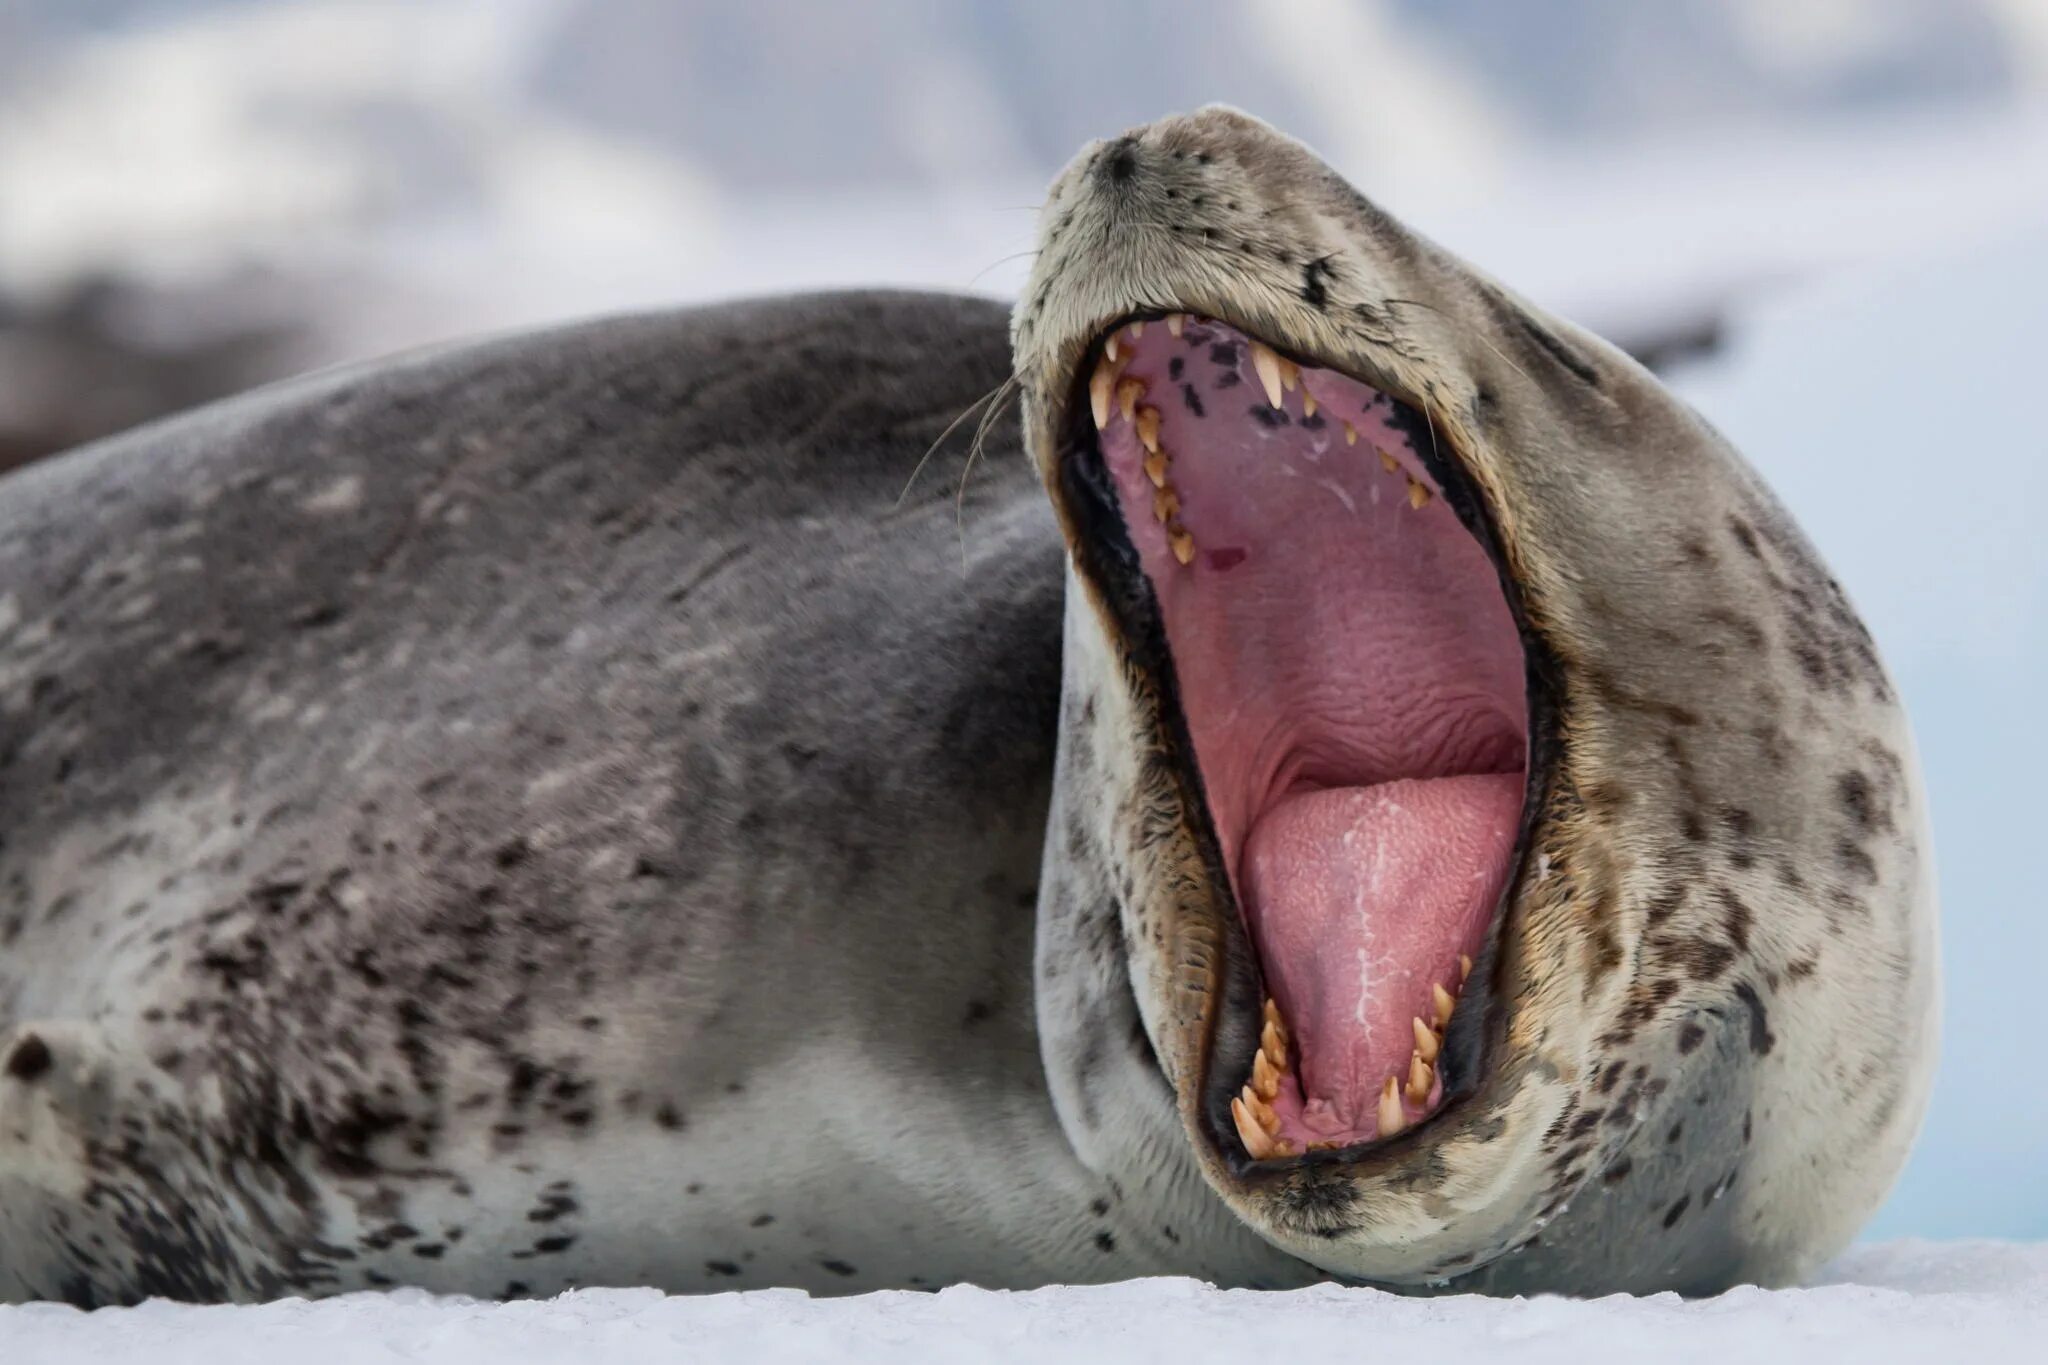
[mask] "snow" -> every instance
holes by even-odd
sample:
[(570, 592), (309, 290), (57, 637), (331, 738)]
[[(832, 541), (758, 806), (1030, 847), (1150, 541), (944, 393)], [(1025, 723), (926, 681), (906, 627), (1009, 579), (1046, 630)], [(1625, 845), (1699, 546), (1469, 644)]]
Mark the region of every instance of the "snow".
[(1550, 1362), (1824, 1359), (1855, 1357), (1866, 1365), (1968, 1353), (1980, 1358), (2028, 1358), (2048, 1329), (2048, 1245), (1905, 1242), (1858, 1248), (1813, 1288), (1779, 1291), (1744, 1288), (1713, 1299), (1688, 1301), (1669, 1294), (1637, 1299), (1410, 1299), (1372, 1290), (1325, 1286), (1290, 1292), (1221, 1291), (1188, 1278), (1004, 1293), (967, 1287), (825, 1299), (779, 1290), (686, 1297), (631, 1290), (580, 1290), (552, 1301), (494, 1304), (408, 1292), (241, 1307), (192, 1307), (161, 1302), (88, 1314), (52, 1306), (0, 1308), (0, 1358), (14, 1365), (147, 1361), (154, 1365), (330, 1365), (425, 1360), (444, 1365), (574, 1362), (784, 1361), (1029, 1360), (1148, 1362), (1293, 1357), (1312, 1360), (1507, 1348), (1518, 1365)]

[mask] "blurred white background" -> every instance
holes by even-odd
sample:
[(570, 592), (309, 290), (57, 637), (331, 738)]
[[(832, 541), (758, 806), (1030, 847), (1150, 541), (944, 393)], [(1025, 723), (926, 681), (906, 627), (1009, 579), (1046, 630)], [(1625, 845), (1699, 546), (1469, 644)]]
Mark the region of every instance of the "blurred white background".
[(2048, 1236), (2048, 1067), (2037, 1044), (2048, 1002), (2048, 905), (2040, 856), (2048, 661), (2048, 444), (2032, 411), (2048, 344), (2048, 0), (1017, 0), (0, 0), (0, 466), (301, 369), (485, 329), (765, 290), (880, 282), (1011, 294), (1027, 271), (1033, 207), (1051, 174), (1084, 140), (1215, 99), (1237, 104), (1303, 137), (1385, 206), (1538, 301), (1601, 331), (1658, 365), (1761, 466), (1821, 545), (1877, 632), (1914, 713), (1930, 784), (1945, 900), (1949, 992), (1944, 1070), (1921, 1148), (1872, 1234)]

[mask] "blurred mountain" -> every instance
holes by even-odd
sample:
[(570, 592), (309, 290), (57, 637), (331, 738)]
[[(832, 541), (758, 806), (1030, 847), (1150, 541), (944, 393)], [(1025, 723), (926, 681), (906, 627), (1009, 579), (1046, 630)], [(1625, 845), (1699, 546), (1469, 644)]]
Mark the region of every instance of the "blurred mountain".
[[(1780, 165), (1767, 200), (1744, 163), (1808, 130), (1995, 109), (2048, 93), (2048, 4), (2041, 0), (1392, 0), (858, 0), (0, 0), (0, 298), (10, 341), (0, 353), (0, 411), (24, 411), (22, 355), (78, 355), (79, 298), (117, 331), (135, 310), (103, 308), (106, 297), (137, 298), (210, 360), (124, 389), (193, 402), (196, 372), (230, 384), (286, 363), (223, 362), (208, 339), (262, 315), (254, 335), (295, 337), (291, 365), (341, 359), (483, 327), (704, 295), (866, 280), (1014, 289), (1039, 189), (1081, 143), (1166, 112), (1222, 99), (1285, 126), (1406, 217), (1528, 280), (1520, 248), (1558, 260), (1558, 238), (1582, 261), (1646, 237), (1669, 259), (1591, 281), (1587, 266), (1538, 296), (1570, 310), (1586, 298), (1648, 350), (1714, 335), (1712, 292), (1808, 263), (1813, 222), (1791, 263), (1694, 240), (1707, 271), (1687, 261), (1673, 209), (1645, 215), (1645, 165), (1675, 194), (1667, 168), (1694, 156), (1715, 169), (1699, 195), (1773, 213), (1806, 182), (1841, 174), (1834, 161)], [(1974, 133), (1936, 139), (1927, 194), (1952, 192), (1951, 165)], [(130, 344), (110, 332), (95, 364), (166, 355), (176, 335)], [(1582, 163), (1611, 153), (1638, 160), (1585, 189)], [(1714, 274), (1666, 297), (1670, 269)], [(62, 421), (49, 439), (102, 424)]]

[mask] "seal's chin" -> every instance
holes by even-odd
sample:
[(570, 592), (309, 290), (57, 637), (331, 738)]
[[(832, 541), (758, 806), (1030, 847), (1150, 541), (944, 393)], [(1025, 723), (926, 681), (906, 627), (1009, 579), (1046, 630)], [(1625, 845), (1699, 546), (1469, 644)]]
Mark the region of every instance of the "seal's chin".
[(1420, 1122), (1444, 1102), (1438, 1054), (1460, 990), (1483, 944), (1514, 860), (1530, 757), (1524, 647), (1493, 561), (1446, 488), (1456, 473), (1419, 416), (1387, 395), (1333, 370), (1302, 367), (1222, 323), (1177, 315), (1120, 327), (1099, 342), (1088, 394), (1099, 453), (1157, 612), (1216, 847), (1260, 959), (1267, 1015), (1256, 1054), (1215, 1064), (1250, 1068), (1231, 1109), (1239, 1140), (1254, 1159), (1383, 1139)]

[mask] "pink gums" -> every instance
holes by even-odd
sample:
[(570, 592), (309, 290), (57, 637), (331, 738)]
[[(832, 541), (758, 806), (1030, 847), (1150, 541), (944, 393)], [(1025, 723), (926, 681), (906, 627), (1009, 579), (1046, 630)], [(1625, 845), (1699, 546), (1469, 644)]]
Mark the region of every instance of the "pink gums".
[[(1386, 1077), (1408, 1077), (1415, 1016), (1430, 1020), (1433, 982), (1458, 991), (1460, 954), (1476, 954), (1508, 873), (1523, 802), (1527, 725), (1523, 650), (1493, 565), (1425, 470), (1387, 397), (1335, 371), (1308, 369), (1277, 412), (1267, 403), (1245, 336), (1219, 324), (1190, 320), (1181, 339), (1155, 321), (1135, 343), (1123, 332), (1124, 374), (1145, 384), (1141, 407), (1156, 407), (1178, 521), (1195, 542), (1191, 563), (1180, 563), (1159, 520), (1136, 426), (1114, 406), (1100, 442), (1159, 605), (1215, 831), (1272, 993), (1294, 1034), (1294, 1071), (1275, 1102), (1283, 1137), (1296, 1145), (1360, 1142), (1379, 1135), (1375, 1108)], [(1422, 1103), (1405, 1105), (1406, 1124), (1440, 1103), (1440, 1082)], [(1411, 481), (1429, 492), (1423, 507), (1412, 507)]]

